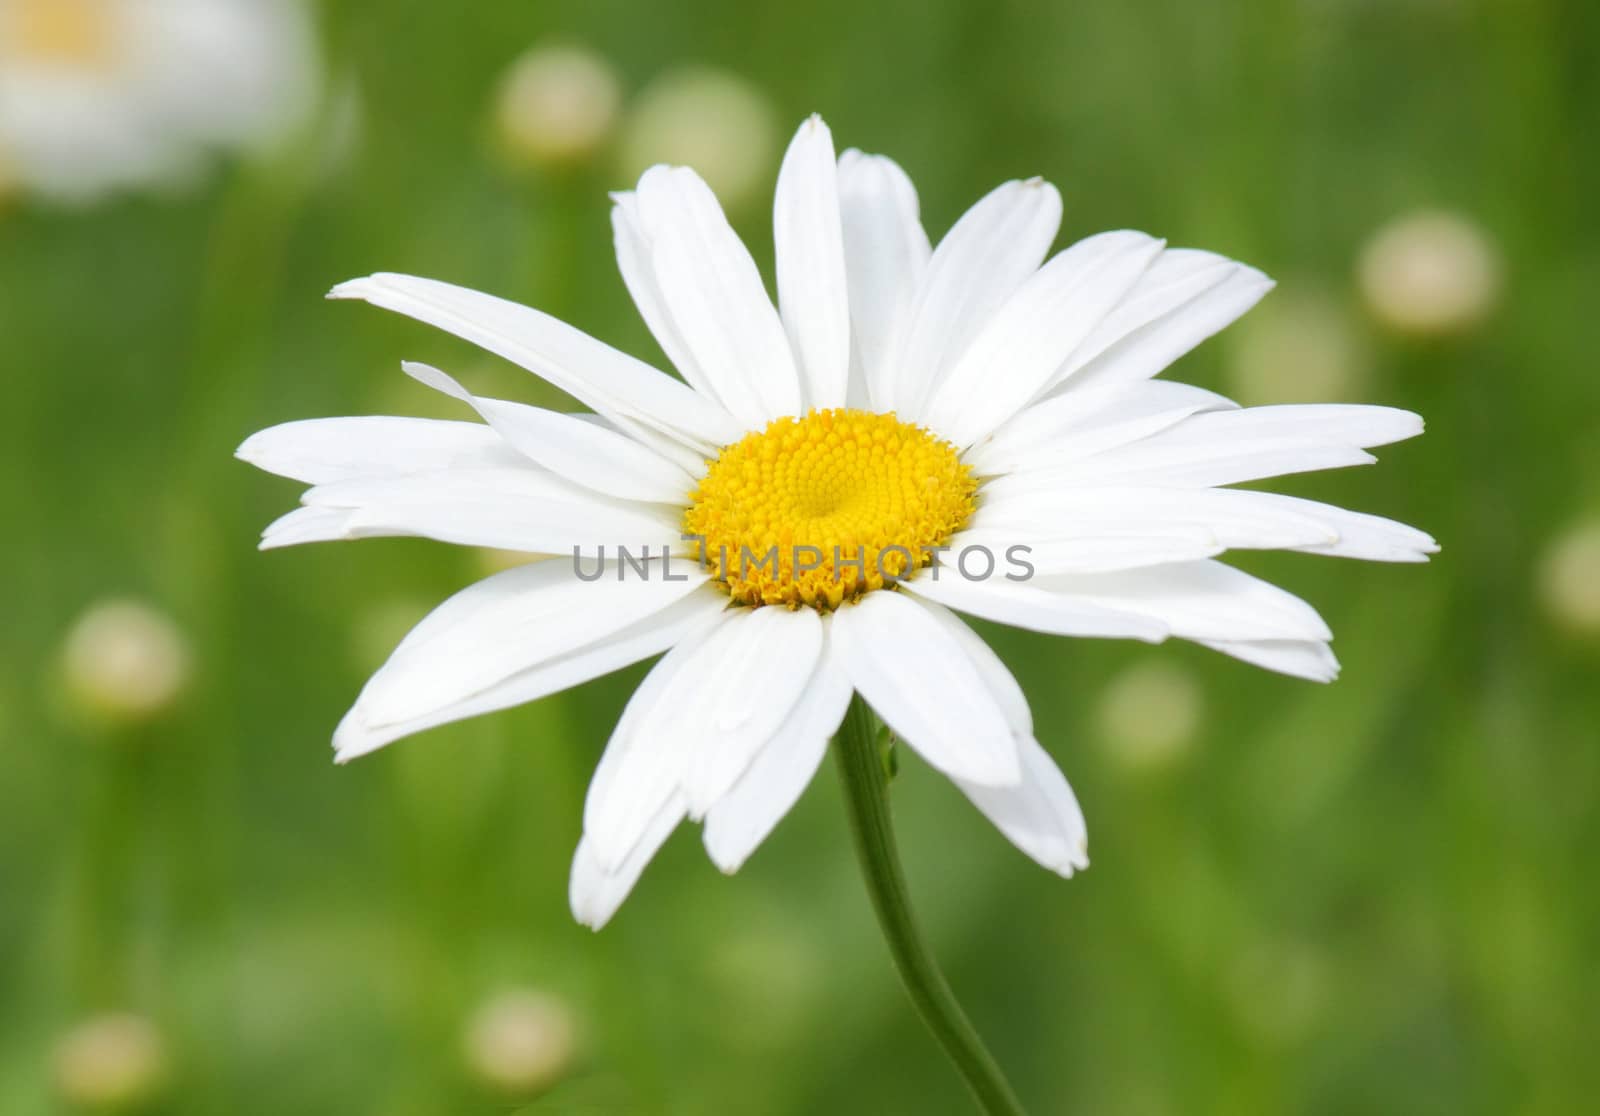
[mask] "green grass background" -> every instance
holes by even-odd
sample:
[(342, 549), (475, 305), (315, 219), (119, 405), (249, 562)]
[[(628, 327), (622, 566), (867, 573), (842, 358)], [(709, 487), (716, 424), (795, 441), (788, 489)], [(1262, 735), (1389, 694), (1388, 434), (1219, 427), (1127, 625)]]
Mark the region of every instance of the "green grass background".
[[(1375, 566), (1282, 554), (1244, 563), (1317, 602), (1337, 632), (1345, 677), (1329, 688), (1283, 679), (1192, 648), (1064, 641), (984, 627), (1029, 694), (1044, 742), (1071, 777), (1090, 819), (1094, 868), (1064, 883), (1019, 856), (945, 783), (911, 760), (894, 788), (912, 887), (953, 983), (1036, 1113), (1556, 1114), (1589, 1112), (1600, 1089), (1600, 891), (1595, 887), (1600, 646), (1564, 631), (1537, 608), (1536, 564), (1553, 535), (1600, 507), (1600, 379), (1594, 361), (1600, 270), (1600, 36), (1593, 5), (1553, 0), (1145, 0), (1135, 3), (430, 3), (329, 3), (320, 22), (330, 69), (366, 106), (359, 144), (330, 171), (307, 153), (220, 172), (186, 199), (128, 198), (77, 213), (22, 203), (0, 215), (0, 1043), (0, 1113), (54, 1112), (49, 1053), (64, 1029), (93, 1011), (130, 1007), (159, 1021), (172, 1051), (173, 1081), (156, 1112), (416, 1116), (518, 1110), (472, 1084), (460, 1061), (461, 1029), (483, 996), (527, 984), (564, 996), (582, 1024), (582, 1054), (566, 1082), (521, 1111), (559, 1113), (965, 1113), (968, 1103), (897, 988), (857, 877), (831, 769), (738, 877), (717, 874), (688, 826), (668, 845), (613, 924), (597, 936), (571, 922), (564, 893), (587, 777), (640, 667), (529, 707), (429, 733), (344, 769), (330, 763), (330, 730), (406, 621), (481, 573), (474, 554), (406, 539), (257, 554), (255, 535), (297, 492), (230, 459), (248, 432), (291, 417), (437, 410), (398, 370), (401, 357), (432, 361), (515, 398), (550, 402), (553, 392), (442, 333), (321, 295), (333, 282), (383, 268), (436, 276), (533, 303), (649, 359), (659, 359), (614, 272), (605, 190), (628, 185), (609, 156), (568, 175), (513, 174), (494, 158), (487, 119), (497, 76), (517, 53), (542, 39), (577, 39), (613, 60), (629, 91), (688, 61), (728, 67), (765, 89), (785, 130), (816, 109), (844, 144), (891, 153), (914, 175), (935, 234), (998, 180), (1039, 173), (1062, 186), (1064, 239), (1127, 225), (1254, 262), (1291, 290), (1325, 291), (1348, 316), (1370, 361), (1362, 396), (1424, 413), (1427, 436), (1383, 452), (1380, 466), (1281, 486), (1423, 525), (1445, 546), (1431, 567)], [(1481, 222), (1502, 252), (1504, 299), (1485, 326), (1451, 342), (1400, 342), (1363, 319), (1352, 276), (1360, 244), (1388, 218), (1420, 206), (1449, 206)], [(143, 596), (173, 613), (192, 642), (197, 675), (182, 705), (153, 725), (117, 733), (88, 725), (59, 697), (58, 646), (85, 605), (115, 593)], [(1093, 713), (1108, 678), (1150, 658), (1191, 670), (1205, 693), (1199, 739), (1179, 761), (1152, 772), (1120, 762)], [(1227, 337), (1183, 360), (1175, 376), (1226, 390)], [(772, 252), (764, 201), (735, 215), (765, 266)]]

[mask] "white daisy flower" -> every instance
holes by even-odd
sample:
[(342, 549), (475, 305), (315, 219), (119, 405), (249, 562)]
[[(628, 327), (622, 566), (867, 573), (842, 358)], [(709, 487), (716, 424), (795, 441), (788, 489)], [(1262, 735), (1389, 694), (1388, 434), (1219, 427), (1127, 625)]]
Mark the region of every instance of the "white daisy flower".
[(0, 163), (18, 186), (67, 201), (86, 200), (123, 187), (171, 183), (192, 174), (206, 148), (249, 149), (274, 142), (309, 109), (317, 72), (309, 25), (301, 0), (0, 0)]
[[(1423, 561), (1436, 544), (1414, 528), (1300, 498), (1225, 487), (1266, 477), (1372, 462), (1366, 449), (1419, 434), (1418, 416), (1385, 407), (1327, 405), (1242, 408), (1206, 390), (1154, 379), (1166, 366), (1249, 309), (1273, 284), (1247, 265), (1126, 230), (1089, 237), (1051, 257), (1062, 208), (1056, 188), (1038, 179), (1008, 182), (982, 198), (932, 247), (909, 178), (891, 159), (851, 150), (836, 158), (829, 129), (815, 116), (801, 126), (782, 163), (775, 208), (778, 306), (706, 184), (689, 168), (656, 166), (614, 201), (615, 246), (626, 285), (681, 382), (533, 309), (432, 280), (383, 273), (337, 286), (331, 297), (364, 300), (444, 329), (527, 368), (593, 409), (573, 415), (472, 395), (439, 370), (407, 364), (410, 374), (473, 407), (484, 423), (381, 417), (316, 419), (263, 430), (238, 450), (244, 461), (312, 485), (300, 508), (266, 528), (263, 547), (396, 534), (555, 556), (494, 575), (460, 592), (420, 623), (368, 684), (334, 736), (341, 762), (428, 727), (527, 702), (665, 651), (626, 705), (590, 787), (570, 888), (575, 916), (594, 928), (608, 921), (663, 841), (686, 818), (703, 821), (706, 850), (721, 869), (734, 872), (800, 797), (857, 693), (907, 745), (944, 774), (1024, 853), (1064, 877), (1087, 865), (1084, 821), (1071, 789), (1036, 736), (1026, 699), (1010, 672), (956, 612), (1056, 635), (1194, 641), (1270, 670), (1326, 682), (1338, 671), (1323, 619), (1297, 597), (1216, 560), (1225, 550), (1274, 548), (1383, 561)], [(648, 577), (617, 553), (649, 549)]]

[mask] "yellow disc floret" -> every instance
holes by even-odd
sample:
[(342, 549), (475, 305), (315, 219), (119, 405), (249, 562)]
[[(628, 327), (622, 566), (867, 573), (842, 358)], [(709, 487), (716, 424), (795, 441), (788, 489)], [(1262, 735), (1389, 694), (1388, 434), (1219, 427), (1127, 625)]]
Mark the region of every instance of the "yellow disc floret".
[(894, 416), (851, 410), (821, 410), (797, 418), (783, 418), (723, 449), (698, 487), (684, 519), (684, 533), (694, 538), (700, 560), (735, 600), (750, 605), (807, 605), (825, 611), (896, 581), (934, 560), (933, 549), (944, 546), (972, 514), (977, 484), (953, 445)]

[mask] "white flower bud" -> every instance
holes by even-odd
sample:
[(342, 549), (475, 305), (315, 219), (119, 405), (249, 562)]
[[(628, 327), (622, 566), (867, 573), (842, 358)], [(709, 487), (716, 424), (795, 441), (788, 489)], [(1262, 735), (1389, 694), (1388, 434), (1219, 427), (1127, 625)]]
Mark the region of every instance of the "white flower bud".
[(761, 91), (743, 79), (723, 71), (695, 67), (673, 71), (659, 77), (639, 95), (624, 127), (621, 156), (623, 171), (632, 179), (656, 163), (692, 166), (710, 186), (726, 208), (736, 209), (757, 199), (768, 179), (780, 140), (772, 106)]
[(1228, 364), (1229, 395), (1246, 406), (1289, 400), (1305, 403), (1340, 402), (1358, 398), (1367, 375), (1367, 353), (1343, 309), (1329, 297), (1302, 286), (1294, 291), (1281, 290), (1238, 323)]
[(1540, 565), (1539, 590), (1546, 610), (1553, 620), (1565, 627), (1585, 634), (1600, 634), (1600, 520), (1592, 520), (1568, 531), (1551, 544)]
[(62, 670), (69, 695), (91, 713), (116, 721), (144, 721), (166, 711), (183, 691), (190, 677), (190, 653), (182, 633), (168, 616), (137, 600), (108, 600), (98, 603), (81, 615), (69, 633), (63, 649)]
[(160, 1092), (167, 1074), (167, 1054), (161, 1033), (149, 1019), (129, 1013), (110, 1013), (90, 1018), (69, 1030), (57, 1043), (52, 1056), (56, 1086), (61, 1098), (71, 1105), (99, 1111), (123, 1111), (143, 1106)]
[(618, 76), (607, 61), (593, 52), (574, 46), (550, 46), (531, 49), (515, 61), (502, 80), (495, 109), (498, 136), (507, 153), (519, 161), (535, 165), (571, 164), (589, 158), (609, 139), (621, 107), (622, 91)]
[(576, 1028), (567, 1004), (548, 994), (528, 989), (515, 989), (500, 993), (482, 1005), (468, 1024), (464, 1040), (464, 1054), (468, 1067), (482, 1083), (502, 1092), (524, 1096), (547, 1089), (566, 1074), (576, 1053)]
[(1113, 756), (1132, 769), (1149, 770), (1166, 767), (1177, 761), (1191, 746), (1202, 716), (1203, 704), (1200, 688), (1185, 670), (1170, 663), (1150, 660), (1127, 668), (1110, 682), (1101, 696), (1098, 713), (1100, 732)]
[(1492, 309), (1501, 288), (1501, 269), (1497, 252), (1482, 228), (1462, 215), (1425, 211), (1401, 217), (1380, 229), (1363, 249), (1359, 264), (1359, 284), (1370, 311), (1380, 322), (1400, 333), (1421, 336), (1442, 336), (1463, 333), (1479, 323)]

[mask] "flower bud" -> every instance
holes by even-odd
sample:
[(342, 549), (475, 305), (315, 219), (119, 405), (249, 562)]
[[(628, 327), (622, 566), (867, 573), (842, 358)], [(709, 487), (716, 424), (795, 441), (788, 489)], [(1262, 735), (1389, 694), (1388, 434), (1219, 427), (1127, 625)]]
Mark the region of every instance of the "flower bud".
[(1600, 634), (1600, 520), (1592, 520), (1568, 530), (1550, 545), (1540, 565), (1538, 584), (1545, 609), (1555, 622), (1573, 631), (1591, 635)]
[(500, 993), (483, 1004), (470, 1021), (464, 1038), (464, 1055), (469, 1069), (480, 1082), (500, 1092), (516, 1095), (528, 1095), (543, 1091), (563, 1077), (572, 1064), (576, 1050), (575, 1025), (566, 1003), (548, 994), (530, 989), (513, 989)]
[(134, 722), (148, 720), (166, 711), (184, 691), (190, 677), (190, 653), (182, 633), (167, 615), (139, 601), (116, 599), (98, 602), (79, 617), (66, 638), (61, 666), (69, 696), (90, 713), (113, 721)]
[(707, 182), (726, 208), (736, 209), (755, 200), (765, 183), (778, 149), (779, 136), (772, 106), (764, 94), (749, 82), (725, 71), (695, 67), (665, 73), (640, 93), (623, 130), (621, 157), (624, 171), (631, 179), (658, 163), (692, 166)]
[(1098, 718), (1101, 735), (1114, 756), (1130, 769), (1153, 770), (1173, 765), (1191, 747), (1201, 719), (1203, 706), (1200, 688), (1186, 670), (1169, 662), (1149, 661), (1130, 666), (1114, 678), (1101, 695)]
[(496, 133), (503, 148), (516, 161), (538, 166), (573, 164), (589, 158), (610, 138), (621, 106), (622, 92), (619, 78), (608, 62), (597, 54), (577, 46), (547, 46), (530, 49), (514, 62), (501, 81), (495, 108)]
[(1500, 260), (1484, 229), (1463, 216), (1444, 212), (1422, 211), (1398, 218), (1379, 230), (1363, 249), (1359, 264), (1359, 284), (1369, 309), (1380, 322), (1399, 333), (1426, 338), (1464, 333), (1481, 322), (1492, 310), (1501, 288)]
[(160, 1092), (167, 1074), (167, 1054), (161, 1033), (149, 1019), (130, 1013), (107, 1013), (82, 1021), (58, 1040), (53, 1053), (54, 1076), (59, 1096), (70, 1105), (102, 1112), (126, 1111), (146, 1104)]

